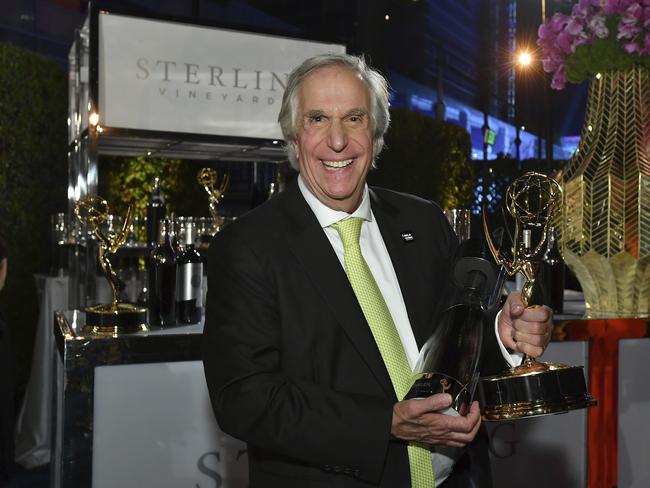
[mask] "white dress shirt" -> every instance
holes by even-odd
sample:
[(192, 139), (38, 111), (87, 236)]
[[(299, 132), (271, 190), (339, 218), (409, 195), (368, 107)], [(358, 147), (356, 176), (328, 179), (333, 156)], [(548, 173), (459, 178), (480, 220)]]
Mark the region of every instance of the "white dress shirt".
[[(309, 190), (299, 174), (298, 183), (300, 191), (316, 217), (338, 258), (344, 267), (344, 249), (338, 231), (330, 225), (349, 217), (358, 217), (363, 219), (359, 242), (362, 253), (385, 301), (401, 340), (411, 369), (415, 367), (419, 352), (418, 347), (410, 323), (405, 304), (393, 265), (370, 205), (370, 200), (367, 185), (364, 189), (361, 205), (352, 213), (331, 209), (317, 199)], [(436, 450), (441, 452), (432, 452), (432, 462), (437, 486), (447, 479), (451, 472), (454, 463), (462, 453), (462, 449), (445, 448)], [(495, 332), (504, 357), (512, 365), (516, 363), (499, 340), (495, 322)]]

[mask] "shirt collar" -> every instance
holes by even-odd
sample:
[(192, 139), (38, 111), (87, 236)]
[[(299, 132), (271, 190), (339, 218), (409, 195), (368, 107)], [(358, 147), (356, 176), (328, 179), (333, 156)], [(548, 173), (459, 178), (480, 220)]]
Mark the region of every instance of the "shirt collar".
[(314, 195), (313, 195), (304, 182), (301, 173), (298, 176), (298, 185), (301, 192), (307, 203), (315, 215), (322, 228), (326, 228), (339, 221), (349, 217), (360, 217), (367, 221), (372, 222), (373, 218), (371, 210), (369, 194), (367, 184), (364, 184), (362, 200), (359, 206), (354, 212), (350, 214), (346, 212), (332, 209), (324, 204)]

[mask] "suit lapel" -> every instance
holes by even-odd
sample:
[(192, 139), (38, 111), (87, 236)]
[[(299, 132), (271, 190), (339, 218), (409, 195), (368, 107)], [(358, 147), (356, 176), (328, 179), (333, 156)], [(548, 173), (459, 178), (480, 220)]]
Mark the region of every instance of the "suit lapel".
[(313, 283), (325, 300), (334, 315), (387, 394), (393, 396), (395, 395), (389, 376), (373, 337), (346, 275), (336, 255), (316, 218), (301, 194), (298, 186), (295, 182), (286, 190), (283, 202), (288, 219), (286, 221), (286, 233), (289, 247)]
[(419, 349), (428, 338), (430, 332), (425, 327), (426, 325), (418, 312), (422, 309), (422, 305), (417, 303), (418, 290), (421, 285), (419, 281), (420, 272), (416, 253), (413, 248), (419, 245), (418, 242), (408, 242), (403, 239), (402, 233), (411, 232), (415, 229), (410, 222), (409, 215), (402, 212), (396, 207), (383, 200), (371, 188), (370, 193), (372, 210), (391, 259), (405, 304), (410, 323)]

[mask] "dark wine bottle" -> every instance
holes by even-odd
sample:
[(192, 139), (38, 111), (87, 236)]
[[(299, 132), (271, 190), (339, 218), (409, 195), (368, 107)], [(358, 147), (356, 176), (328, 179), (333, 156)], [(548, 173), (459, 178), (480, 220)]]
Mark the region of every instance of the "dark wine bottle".
[(466, 414), (474, 397), (475, 389), (480, 375), (479, 364), (483, 341), (483, 333), (493, 328), (488, 318), (488, 313), (499, 295), (504, 276), (499, 275), (493, 264), (484, 257), (483, 239), (468, 239), (459, 246), (455, 260), (451, 291), (453, 305), (446, 309), (439, 318), (435, 331), (423, 346), (414, 370), (416, 379), (406, 398), (422, 398), (439, 393), (449, 393), (453, 400), (451, 408), (462, 415)]
[(165, 217), (165, 201), (162, 195), (160, 184), (160, 179), (156, 176), (151, 195), (147, 205), (147, 244), (152, 250), (157, 244), (157, 240), (160, 233), (160, 223)]
[(149, 314), (149, 323), (154, 326), (176, 326), (176, 260), (177, 252), (174, 245), (174, 225), (172, 220), (166, 219), (160, 233), (159, 243), (151, 253), (149, 261), (148, 292)]
[(547, 238), (546, 249), (541, 259), (540, 272), (540, 277), (541, 285), (544, 291), (544, 304), (550, 307), (557, 314), (563, 313), (563, 299), (565, 274), (564, 263), (557, 242), (556, 229), (553, 227), (549, 227)]
[(203, 262), (200, 254), (195, 247), (194, 242), (195, 238), (194, 223), (191, 221), (186, 221), (184, 227), (184, 247), (183, 251), (179, 253), (177, 260), (176, 291), (176, 304), (177, 322), (185, 324), (195, 324), (200, 323), (202, 317), (203, 305), (202, 293), (203, 277)]

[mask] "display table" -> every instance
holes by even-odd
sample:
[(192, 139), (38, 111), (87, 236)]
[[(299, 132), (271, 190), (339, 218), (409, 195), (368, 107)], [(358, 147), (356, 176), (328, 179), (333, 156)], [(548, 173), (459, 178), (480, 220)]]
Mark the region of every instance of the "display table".
[(109, 338), (85, 337), (80, 331), (85, 316), (81, 311), (56, 313), (55, 335), (61, 368), (56, 407), (57, 419), (52, 468), (52, 487), (80, 486), (98, 488), (154, 486), (158, 488), (217, 486), (224, 488), (243, 488), (248, 485), (248, 470), (245, 444), (221, 432), (214, 419), (206, 388), (201, 359), (201, 325), (177, 327)]
[[(79, 331), (84, 318), (80, 311), (56, 314), (55, 335), (59, 360), (56, 404), (57, 422), (52, 467), (52, 486), (125, 487), (220, 486), (224, 488), (247, 487), (247, 460), (245, 444), (220, 431), (212, 414), (201, 362), (201, 326), (187, 326), (121, 336), (114, 339), (84, 337)], [(650, 347), (647, 322), (643, 320), (596, 321), (563, 316), (557, 323), (554, 338), (542, 359), (574, 365), (584, 365), (591, 392), (599, 402), (597, 407), (563, 414), (516, 421), (487, 423), (494, 482), (500, 488), (519, 487), (524, 480), (528, 487), (564, 486), (598, 488), (607, 486), (603, 480), (617, 479), (618, 485), (637, 488), (650, 486), (650, 469), (645, 456), (650, 429), (646, 420), (650, 414), (650, 376), (645, 373)]]
[(623, 486), (631, 488), (644, 488), (650, 486), (650, 470), (647, 460), (647, 443), (650, 436), (647, 419), (650, 415), (650, 377), (647, 373), (647, 359), (650, 352), (650, 321), (646, 319), (621, 318), (567, 320), (558, 324), (556, 329), (562, 340), (589, 341), (590, 355), (589, 387), (592, 394), (598, 401), (598, 406), (589, 410), (588, 425), (588, 488), (610, 488), (614, 486)]
[(52, 389), (53, 379), (54, 341), (52, 331), (52, 321), (55, 311), (68, 308), (68, 278), (43, 275), (36, 275), (35, 279), (39, 298), (40, 309), (36, 332), (30, 376), (24, 399), (16, 421), (16, 433), (15, 446), (16, 462), (29, 469), (46, 464), (50, 461), (52, 412)]

